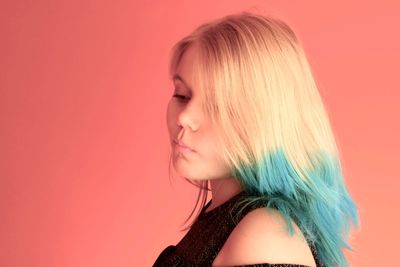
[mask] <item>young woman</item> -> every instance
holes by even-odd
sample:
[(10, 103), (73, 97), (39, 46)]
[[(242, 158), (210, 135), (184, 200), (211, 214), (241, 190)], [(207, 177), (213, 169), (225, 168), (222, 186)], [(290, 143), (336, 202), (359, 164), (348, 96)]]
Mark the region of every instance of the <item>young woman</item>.
[[(172, 149), (171, 161), (175, 170), (183, 177), (200, 188), (198, 201), (203, 196), (200, 212), (181, 241), (176, 245), (170, 245), (160, 254), (153, 266), (348, 266), (341, 247), (351, 249), (347, 242), (350, 225), (360, 225), (356, 206), (345, 186), (340, 163), (340, 156), (326, 111), (301, 44), (291, 28), (279, 19), (246, 12), (223, 17), (200, 26), (173, 47), (170, 68), (171, 77), (174, 83), (174, 91), (167, 110), (167, 122)], [(210, 183), (213, 198), (204, 206)]]

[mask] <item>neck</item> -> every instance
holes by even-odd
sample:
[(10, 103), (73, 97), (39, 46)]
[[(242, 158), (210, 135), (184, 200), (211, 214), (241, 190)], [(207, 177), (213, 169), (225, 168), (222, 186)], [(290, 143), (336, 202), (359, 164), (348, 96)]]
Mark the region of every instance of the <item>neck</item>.
[(242, 191), (242, 189), (239, 183), (235, 178), (231, 177), (227, 178), (211, 179), (210, 182), (212, 194), (212, 201), (211, 205), (206, 210), (210, 210), (222, 204), (229, 199), (237, 194)]

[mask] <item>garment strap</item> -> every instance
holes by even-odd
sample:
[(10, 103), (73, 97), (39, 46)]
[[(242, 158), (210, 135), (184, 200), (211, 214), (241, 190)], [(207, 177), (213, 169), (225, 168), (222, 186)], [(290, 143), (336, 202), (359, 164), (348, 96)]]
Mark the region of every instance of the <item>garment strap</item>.
[[(211, 266), (216, 257), (230, 235), (234, 229), (245, 216), (251, 211), (257, 208), (266, 206), (266, 203), (256, 202), (250, 204), (242, 205), (238, 205), (238, 202), (243, 199), (244, 194), (246, 193), (242, 192), (232, 198), (228, 203), (224, 203), (222, 208), (214, 212), (214, 214), (205, 214), (205, 216), (210, 215), (207, 219), (210, 223), (210, 228), (216, 230), (208, 236), (210, 237), (207, 247), (207, 253), (205, 253), (206, 257), (203, 258), (201, 264), (203, 266)], [(209, 202), (202, 210), (201, 214), (204, 215), (204, 210), (209, 206), (211, 202)], [(200, 218), (204, 219), (204, 216), (200, 217)], [(215, 210), (211, 210), (210, 213), (211, 213)], [(215, 208), (218, 209), (219, 207)]]
[[(245, 216), (251, 211), (261, 207), (266, 207), (267, 205), (266, 201), (257, 201), (246, 203), (239, 202), (245, 198), (245, 192), (241, 192), (228, 201), (220, 210), (216, 210), (214, 214), (205, 214), (205, 216), (210, 215), (207, 219), (210, 223), (210, 229), (216, 230), (211, 233), (204, 233), (209, 235), (210, 239), (207, 245), (206, 252), (202, 258), (201, 266), (211, 266), (219, 252), (234, 229)], [(310, 248), (317, 266), (323, 266), (318, 259), (316, 249), (313, 244), (309, 243)], [(211, 204), (210, 200), (201, 212), (201, 218), (204, 219), (204, 210)], [(215, 210), (211, 210), (212, 213)]]

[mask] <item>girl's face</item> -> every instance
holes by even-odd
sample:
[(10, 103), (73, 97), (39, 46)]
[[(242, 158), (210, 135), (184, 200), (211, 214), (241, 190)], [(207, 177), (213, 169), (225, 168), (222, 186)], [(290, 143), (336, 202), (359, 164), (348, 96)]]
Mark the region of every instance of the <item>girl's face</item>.
[[(173, 93), (167, 107), (167, 123), (172, 149), (172, 159), (174, 168), (180, 175), (192, 180), (204, 180), (228, 177), (230, 173), (228, 167), (222, 161), (218, 154), (219, 148), (215, 136), (213, 127), (208, 120), (202, 109), (201, 103), (200, 92), (203, 88), (198, 88), (193, 82), (192, 67), (194, 63), (194, 56), (198, 48), (196, 44), (194, 44), (185, 51), (178, 65), (173, 78)], [(193, 150), (184, 149), (174, 141), (181, 141), (185, 145)]]

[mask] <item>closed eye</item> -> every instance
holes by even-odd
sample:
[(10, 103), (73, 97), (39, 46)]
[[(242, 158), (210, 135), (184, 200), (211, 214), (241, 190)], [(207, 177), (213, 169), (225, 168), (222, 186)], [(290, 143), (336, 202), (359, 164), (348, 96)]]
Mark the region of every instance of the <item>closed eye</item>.
[(182, 95), (174, 94), (173, 97), (180, 99), (180, 101), (188, 99), (186, 96)]

